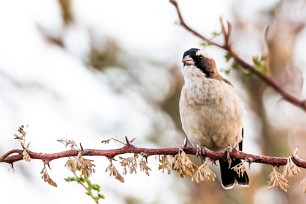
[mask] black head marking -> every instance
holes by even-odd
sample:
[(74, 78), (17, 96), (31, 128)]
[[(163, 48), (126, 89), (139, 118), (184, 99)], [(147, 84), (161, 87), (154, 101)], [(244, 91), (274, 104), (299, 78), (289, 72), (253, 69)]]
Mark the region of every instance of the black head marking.
[[(183, 56), (184, 57), (189, 55), (193, 60), (196, 67), (198, 68), (206, 74), (206, 77), (212, 77), (217, 73), (215, 61), (210, 57), (208, 57), (204, 55), (199, 54), (198, 50), (199, 51), (200, 49), (195, 48), (191, 48), (191, 49), (185, 52)], [(197, 54), (198, 52), (198, 56)]]
[(185, 56), (189, 56), (188, 55), (193, 58), (192, 56), (195, 56), (197, 51), (199, 51), (199, 49), (197, 48), (191, 48), (191, 49), (186, 51), (183, 56), (184, 59)]
[(184, 53), (183, 57), (184, 59), (187, 55), (188, 56), (194, 61), (194, 65), (198, 68), (204, 73), (207, 78), (212, 78), (218, 80), (223, 81), (229, 85), (233, 87), (233, 86), (228, 80), (224, 78), (218, 73), (215, 62), (209, 55), (204, 52), (197, 52), (201, 50), (196, 48), (192, 48), (190, 49)]

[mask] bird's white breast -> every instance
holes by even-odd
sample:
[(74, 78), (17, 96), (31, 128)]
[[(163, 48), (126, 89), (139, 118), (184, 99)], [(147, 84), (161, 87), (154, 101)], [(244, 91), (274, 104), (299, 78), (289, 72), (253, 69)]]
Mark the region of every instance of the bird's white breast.
[(204, 73), (200, 70), (194, 67), (184, 67), (183, 72), (185, 83), (182, 89), (180, 100), (180, 114), (183, 128), (189, 140), (193, 146), (201, 145), (210, 149), (219, 150), (223, 149), (228, 146), (235, 148), (242, 139), (243, 117), (244, 108), (241, 101), (235, 92), (234, 88), (229, 84), (222, 80), (206, 78)]

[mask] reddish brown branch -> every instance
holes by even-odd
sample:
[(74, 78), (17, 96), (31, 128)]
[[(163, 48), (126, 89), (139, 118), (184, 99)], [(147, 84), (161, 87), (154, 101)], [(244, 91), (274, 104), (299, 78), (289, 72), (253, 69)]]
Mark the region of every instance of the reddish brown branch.
[(244, 60), (242, 59), (232, 47), (229, 41), (230, 36), (231, 32), (231, 26), (229, 22), (227, 22), (227, 29), (226, 31), (225, 26), (222, 20), (223, 19), (220, 19), (221, 25), (221, 30), (223, 35), (224, 41), (224, 45), (215, 42), (209, 39), (193, 29), (187, 24), (182, 16), (181, 12), (177, 3), (175, 0), (170, 0), (170, 1), (174, 6), (176, 9), (181, 26), (185, 28), (185, 29), (201, 39), (202, 40), (210, 44), (218, 47), (225, 50), (231, 54), (231, 55), (236, 61), (240, 66), (242, 68), (253, 73), (262, 80), (277, 91), (285, 100), (294, 105), (300, 108), (305, 111), (306, 111), (306, 100), (301, 100), (297, 98), (287, 91), (276, 81), (271, 77), (264, 74), (258, 71), (255, 67)]
[(207, 42), (212, 45), (216, 46), (220, 48), (225, 49), (225, 47), (224, 46), (214, 42), (202, 35), (198, 32), (193, 29), (187, 24), (185, 22), (182, 16), (177, 3), (175, 0), (170, 0), (170, 1), (176, 8), (177, 12), (180, 22), (181, 25), (187, 30), (192, 33), (199, 38), (206, 42)]
[[(131, 144), (128, 144), (121, 148), (115, 149), (106, 150), (94, 149), (85, 149), (80, 153), (84, 156), (103, 156), (108, 158), (112, 158), (118, 155), (129, 153), (136, 153), (141, 154), (146, 157), (156, 155), (176, 155), (180, 148), (142, 148), (136, 147)], [(267, 164), (275, 166), (281, 166), (287, 164), (287, 158), (283, 157), (276, 157), (257, 155), (250, 154), (242, 152), (234, 149), (231, 153), (232, 158), (242, 159), (248, 162), (253, 163), (258, 163)], [(62, 152), (52, 153), (40, 153), (28, 151), (28, 153), (32, 159), (36, 159), (44, 161), (50, 161), (61, 158), (65, 158), (74, 156), (78, 155), (80, 151), (76, 150), (67, 150)], [(19, 161), (23, 159), (22, 150), (13, 150), (4, 154), (0, 157), (2, 162), (11, 164), (15, 162)], [(209, 158), (214, 161), (222, 158), (226, 158), (225, 152), (219, 152), (211, 151), (207, 150), (205, 157)], [(296, 165), (303, 168), (306, 168), (306, 161), (294, 156), (293, 160)], [(183, 149), (187, 154), (196, 155), (196, 149), (194, 148), (188, 147)], [(19, 154), (13, 154), (17, 152)]]

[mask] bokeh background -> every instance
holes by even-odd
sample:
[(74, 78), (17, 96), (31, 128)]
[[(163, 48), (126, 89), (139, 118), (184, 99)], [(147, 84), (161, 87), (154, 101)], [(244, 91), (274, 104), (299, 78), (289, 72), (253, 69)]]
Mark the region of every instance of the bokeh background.
[[(25, 0), (0, 1), (0, 154), (20, 146), (13, 136), (21, 124), (29, 124), (27, 141), (31, 142), (30, 150), (50, 153), (64, 150), (66, 148), (56, 140), (60, 138), (68, 138), (82, 144), (84, 148), (98, 148), (102, 149), (120, 147), (120, 143), (101, 144), (100, 141), (114, 137), (124, 140), (124, 136), (137, 139), (133, 142), (136, 146), (149, 147), (176, 147), (182, 144), (184, 136), (179, 119), (178, 102), (183, 81), (180, 72), (182, 53), (192, 47), (200, 47), (201, 41), (178, 25), (178, 19), (174, 8), (168, 1), (158, 0), (141, 0), (119, 1), (93, 0), (89, 1), (77, 0)], [(233, 23), (232, 43), (235, 48), (242, 57), (250, 62), (254, 56), (270, 53), (270, 74), (285, 88), (299, 98), (306, 98), (305, 86), (303, 82), (306, 62), (305, 50), (306, 46), (306, 0), (263, 1), (219, 0), (215, 1), (181, 0), (179, 4), (183, 15), (189, 25), (207, 36), (219, 30), (219, 16)], [(102, 192), (107, 198), (100, 203), (127, 204), (175, 203), (180, 204), (217, 203), (268, 203), (272, 204), (305, 203), (306, 199), (303, 189), (299, 184), (306, 174), (304, 169), (299, 175), (289, 179), (290, 186), (288, 192), (267, 189), (267, 179), (273, 167), (265, 165), (252, 164), (250, 171), (250, 188), (236, 188), (227, 191), (221, 188), (219, 181), (194, 184), (189, 178), (181, 179), (174, 171), (169, 176), (157, 170), (157, 162), (153, 157), (148, 160), (152, 170), (148, 178), (142, 171), (135, 175), (127, 175), (123, 184), (108, 175), (105, 170), (109, 163), (105, 158), (95, 158), (96, 172), (92, 177), (93, 181), (100, 184)], [(238, 70), (225, 73), (230, 66), (224, 59), (224, 51), (213, 47), (205, 48), (215, 58), (221, 74), (232, 81), (239, 95), (245, 101), (246, 113), (244, 150), (249, 153), (276, 156), (289, 156), (299, 146), (299, 156), (306, 159), (306, 113), (281, 99), (277, 93), (256, 77)], [(47, 185), (40, 177), (40, 171), (43, 166), (41, 161), (23, 162), (16, 162), (14, 174), (7, 164), (0, 165), (1, 190), (0, 203), (94, 203), (76, 183), (67, 183), (62, 179), (72, 174), (64, 166), (66, 159), (51, 162), (50, 177), (58, 183), (57, 188)], [(269, 24), (269, 31), (266, 43), (264, 43), (264, 30)], [(121, 171), (120, 164), (115, 165)]]

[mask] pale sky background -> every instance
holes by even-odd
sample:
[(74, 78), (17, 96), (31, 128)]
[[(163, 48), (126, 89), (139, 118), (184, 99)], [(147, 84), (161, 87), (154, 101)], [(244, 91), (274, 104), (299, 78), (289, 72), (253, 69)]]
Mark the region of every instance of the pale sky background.
[[(72, 3), (76, 23), (65, 30), (65, 40), (66, 50), (50, 45), (42, 37), (37, 28), (38, 25), (51, 33), (60, 34), (64, 28), (57, 1), (47, 0), (43, 1), (35, 0), (24, 1), (13, 0), (9, 1), (0, 1), (0, 128), (0, 155), (13, 148), (19, 148), (19, 143), (12, 138), (21, 124), (29, 124), (27, 140), (31, 142), (30, 150), (41, 152), (54, 152), (64, 150), (64, 146), (57, 142), (57, 139), (66, 137), (82, 143), (84, 148), (107, 148), (120, 147), (119, 143), (106, 146), (100, 144), (101, 140), (116, 136), (123, 139), (125, 135), (139, 138), (135, 141), (137, 146), (155, 147), (142, 136), (147, 135), (154, 129), (147, 115), (151, 115), (157, 120), (160, 116), (158, 110), (155, 110), (137, 94), (127, 91), (127, 95), (115, 94), (109, 86), (109, 77), (124, 77), (122, 73), (101, 73), (88, 69), (80, 59), (85, 58), (89, 48), (89, 37), (86, 30), (94, 30), (98, 35), (115, 39), (124, 51), (137, 58), (154, 60), (168, 67), (176, 63), (180, 66), (183, 52), (192, 47), (198, 47), (200, 41), (175, 23), (178, 19), (174, 8), (168, 1), (156, 0), (145, 1), (141, 0), (122, 1), (90, 0), (92, 1), (76, 0)], [(1, 203), (29, 203), (33, 204), (48, 203), (93, 203), (81, 187), (75, 183), (67, 183), (62, 179), (72, 174), (64, 166), (66, 159), (51, 162), (52, 170), (48, 171), (51, 177), (59, 186), (55, 188), (43, 182), (39, 173), (42, 167), (42, 161), (33, 160), (30, 164), (22, 161), (15, 164), (15, 173), (10, 172), (7, 164), (0, 165), (1, 191)], [(144, 203), (184, 203), (184, 193), (179, 194), (175, 192), (183, 192), (188, 186), (183, 184), (187, 179), (179, 179), (174, 172), (170, 175), (164, 174), (157, 170), (154, 159), (150, 157), (151, 176), (147, 177), (141, 172), (136, 175), (126, 176), (124, 185), (109, 176), (104, 172), (108, 164), (107, 159), (95, 158), (96, 170), (92, 180), (99, 184), (106, 199), (100, 203), (124, 204), (123, 195), (131, 195), (140, 199), (146, 198)], [(231, 1), (224, 0), (212, 1), (188, 0), (190, 1), (179, 1), (183, 15), (188, 23), (206, 35), (219, 29), (219, 16), (230, 19), (229, 12)], [(155, 73), (144, 68), (139, 70), (149, 91), (156, 92), (154, 100), (160, 100), (169, 91), (167, 74), (162, 80), (153, 76), (165, 70), (157, 69)], [(182, 137), (170, 120), (165, 119), (168, 137), (163, 146), (178, 146), (182, 141)], [(250, 127), (246, 134), (251, 137), (245, 143), (250, 153), (261, 153), (252, 138), (250, 119), (245, 124)], [(262, 1), (246, 4), (244, 12), (246, 16), (263, 6), (269, 6)], [(214, 47), (207, 50), (215, 57), (219, 67), (224, 67), (223, 53)]]

